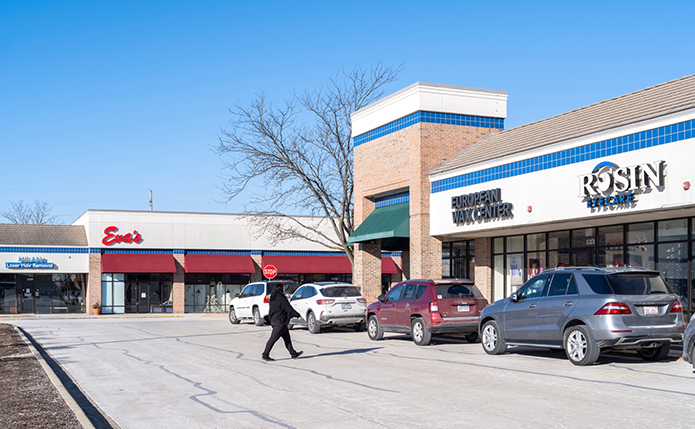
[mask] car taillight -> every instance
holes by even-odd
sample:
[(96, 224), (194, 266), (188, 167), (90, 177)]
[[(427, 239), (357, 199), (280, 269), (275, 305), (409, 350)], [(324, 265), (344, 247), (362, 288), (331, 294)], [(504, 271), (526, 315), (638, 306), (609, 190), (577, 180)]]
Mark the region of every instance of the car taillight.
[(670, 311), (670, 313), (682, 313), (683, 311), (682, 305), (680, 301), (678, 300), (672, 304)]
[(430, 318), (432, 325), (438, 325), (443, 323), (443, 320), (439, 312), (430, 312)]
[(629, 308), (626, 304), (617, 302), (612, 302), (606, 304), (599, 310), (594, 315), (604, 315), (625, 314), (632, 314)]
[(357, 297), (357, 302), (364, 303), (366, 303), (366, 299), (362, 297), (358, 298)]
[(265, 295), (264, 300), (263, 298), (263, 302), (267, 304), (268, 302), (269, 304), (269, 295)]
[(438, 302), (436, 301), (432, 301), (430, 304), (430, 312), (438, 312)]
[(332, 299), (318, 299), (320, 300), (316, 300), (316, 303), (320, 305), (329, 304), (331, 304), (336, 300)]

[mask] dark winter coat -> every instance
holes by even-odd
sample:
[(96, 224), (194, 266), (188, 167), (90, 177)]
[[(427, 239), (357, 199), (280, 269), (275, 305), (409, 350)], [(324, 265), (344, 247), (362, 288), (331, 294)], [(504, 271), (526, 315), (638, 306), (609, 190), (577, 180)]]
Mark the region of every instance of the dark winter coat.
[(284, 325), (288, 325), (291, 318), (300, 317), (300, 315), (291, 305), (289, 301), (282, 291), (274, 290), (269, 299), (270, 306), (269, 317), (272, 326), (280, 324)]

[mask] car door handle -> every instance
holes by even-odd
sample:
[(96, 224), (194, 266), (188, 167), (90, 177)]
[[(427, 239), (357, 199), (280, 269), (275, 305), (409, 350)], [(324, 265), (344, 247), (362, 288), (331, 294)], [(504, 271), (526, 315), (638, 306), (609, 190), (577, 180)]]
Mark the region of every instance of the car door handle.
[(536, 306), (536, 304), (534, 303), (532, 304), (530, 304), (528, 308), (535, 308)]
[(571, 301), (567, 301), (569, 302), (564, 303), (564, 306), (572, 306), (573, 304), (573, 302)]

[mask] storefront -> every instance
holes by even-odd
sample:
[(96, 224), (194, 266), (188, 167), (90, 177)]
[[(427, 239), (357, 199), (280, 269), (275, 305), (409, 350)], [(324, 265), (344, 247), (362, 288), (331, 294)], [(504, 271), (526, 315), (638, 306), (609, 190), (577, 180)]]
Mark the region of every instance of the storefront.
[[(269, 236), (255, 234), (252, 225), (246, 217), (239, 215), (217, 214), (89, 210), (74, 223), (85, 228), (89, 244), (89, 266), (90, 280), (87, 290), (89, 304), (100, 301), (102, 313), (226, 312), (231, 301), (247, 283), (263, 279), (262, 267), (272, 265), (276, 266), (278, 279), (291, 279), (301, 283), (326, 280), (351, 281), (351, 266), (347, 255), (339, 252), (327, 252), (320, 244), (304, 239), (278, 244)], [(392, 254), (388, 254), (383, 258), (391, 262), (384, 266), (384, 272), (392, 282), (400, 281), (400, 273)], [(304, 222), (320, 224), (320, 218), (305, 217)], [(326, 229), (323, 234), (330, 234), (332, 230)]]
[(2, 261), (0, 267), (0, 314), (49, 313), (84, 313), (89, 262), (86, 236), (83, 228), (79, 227), (58, 225), (16, 225), (0, 224), (0, 257)]
[[(695, 76), (689, 76), (506, 131), (492, 129), (482, 121), (477, 124), (451, 121), (433, 125), (415, 121), (397, 129), (389, 125), (388, 108), (399, 114), (408, 113), (395, 107), (399, 92), (353, 115), (361, 132), (374, 125), (390, 131), (372, 140), (355, 137), (356, 182), (375, 184), (357, 189), (356, 203), (374, 210), (376, 199), (403, 192), (404, 180), (393, 181), (368, 173), (368, 159), (381, 150), (380, 160), (403, 150), (403, 141), (414, 151), (443, 161), (428, 170), (427, 195), (418, 195), (419, 218), (428, 218), (427, 236), (414, 240), (412, 214), (408, 263), (404, 260), (403, 272), (418, 270), (435, 277), (432, 266), (441, 261), (442, 277), (466, 276), (474, 279), (489, 300), (505, 298), (529, 278), (547, 268), (572, 265), (609, 266), (639, 266), (659, 270), (680, 297), (688, 314), (695, 310), (694, 231), (695, 202), (691, 161), (695, 156), (695, 98)], [(448, 101), (434, 107), (449, 110), (453, 119), (486, 111), (484, 102), (477, 105), (470, 92), (448, 87), (438, 89)], [(413, 214), (413, 188), (422, 188), (418, 177), (409, 176), (410, 210)], [(460, 268), (452, 263), (457, 249)], [(365, 244), (359, 252), (368, 254), (370, 250)], [(425, 87), (419, 96), (426, 100)], [(368, 277), (356, 271), (356, 278)], [(427, 211), (420, 209), (426, 200)], [(370, 124), (362, 129), (360, 121)]]

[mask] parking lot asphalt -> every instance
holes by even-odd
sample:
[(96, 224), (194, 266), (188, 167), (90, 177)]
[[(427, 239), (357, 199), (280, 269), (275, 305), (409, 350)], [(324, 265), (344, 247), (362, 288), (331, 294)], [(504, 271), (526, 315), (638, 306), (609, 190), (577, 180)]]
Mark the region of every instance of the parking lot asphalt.
[(651, 427), (655, 426), (692, 427), (695, 410), (695, 374), (692, 366), (672, 356), (668, 361), (650, 363), (626, 354), (602, 355), (596, 365), (581, 368), (571, 364), (562, 352), (513, 347), (502, 356), (487, 356), (479, 344), (470, 344), (462, 339), (436, 337), (431, 346), (417, 347), (407, 335), (387, 334), (382, 341), (370, 341), (366, 333), (337, 328), (312, 335), (305, 328), (291, 331), (296, 350), (304, 350), (304, 356), (292, 361), (280, 340), (271, 353), (276, 362), (264, 362), (259, 358), (271, 329), (250, 324), (231, 325), (226, 317), (108, 318), (48, 318), (11, 320), (40, 343), (69, 374), (92, 401), (121, 428), (331, 428), (546, 427)]

